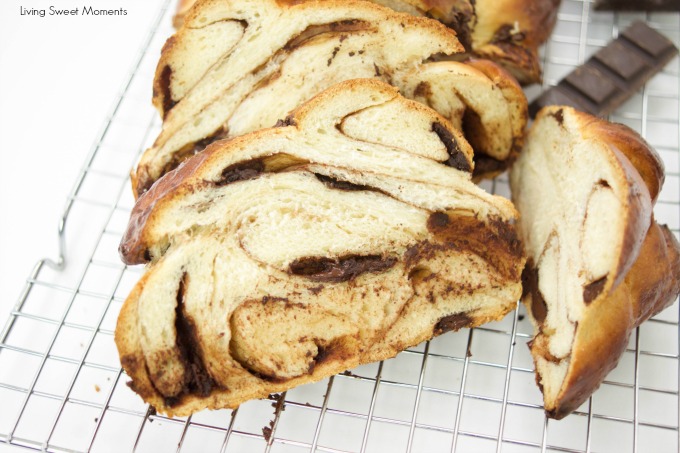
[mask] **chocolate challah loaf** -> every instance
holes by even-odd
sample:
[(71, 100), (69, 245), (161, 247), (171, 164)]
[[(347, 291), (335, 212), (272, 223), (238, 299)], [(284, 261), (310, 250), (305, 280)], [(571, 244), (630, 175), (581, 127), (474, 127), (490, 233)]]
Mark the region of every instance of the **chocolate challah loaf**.
[[(541, 72), (538, 55), (538, 47), (547, 40), (555, 24), (560, 0), (370, 0), (376, 3), (418, 16), (428, 16), (439, 20), (456, 31), (458, 38), (465, 47), (466, 52), (479, 57), (491, 59), (505, 68), (523, 84), (540, 82)], [(175, 26), (180, 27), (189, 9), (197, 0), (179, 0), (174, 22)]]
[(454, 62), (423, 63), (435, 55), (451, 55), (463, 50), (453, 31), (434, 20), (415, 17), (364, 1), (283, 2), (274, 0), (210, 0), (198, 4), (187, 17), (183, 26), (165, 45), (157, 70), (154, 85), (154, 102), (164, 119), (162, 131), (153, 146), (144, 153), (132, 177), (134, 193), (138, 195), (149, 189), (155, 180), (215, 140), (235, 136), (273, 125), (276, 120), (324, 89), (343, 80), (372, 77), (385, 81), (403, 90), (405, 94), (435, 108), (462, 131), (480, 157), (478, 168), (483, 174), (494, 174), (502, 170), (521, 148), (527, 115), (526, 98), (516, 81), (499, 67), (489, 62), (466, 63)]
[(530, 345), (547, 415), (559, 419), (578, 408), (599, 386), (609, 371), (614, 368), (627, 345), (630, 334), (635, 327), (673, 302), (680, 291), (680, 245), (668, 228), (659, 225), (653, 220), (652, 209), (664, 179), (663, 165), (655, 151), (634, 132), (625, 126), (609, 123), (568, 107), (554, 106), (540, 111), (529, 134), (526, 146), (510, 173), (513, 198), (521, 215), (519, 228), (528, 259), (523, 276), (524, 290), (523, 301), (535, 326), (535, 336)]
[(215, 143), (162, 178), (137, 201), (119, 251), (126, 263), (149, 262), (146, 272), (126, 300), (120, 314), (115, 337), (124, 369), (132, 379), (131, 387), (158, 410), (171, 415), (185, 415), (203, 408), (235, 407), (245, 401), (318, 380), (364, 363), (384, 359), (441, 333), (499, 319), (512, 309), (520, 295), (524, 257), (513, 226), (516, 213), (510, 201), (487, 193), (471, 182), (472, 149), (443, 116), (398, 94), (397, 89), (376, 80), (353, 80), (336, 85), (303, 105), (275, 127)]

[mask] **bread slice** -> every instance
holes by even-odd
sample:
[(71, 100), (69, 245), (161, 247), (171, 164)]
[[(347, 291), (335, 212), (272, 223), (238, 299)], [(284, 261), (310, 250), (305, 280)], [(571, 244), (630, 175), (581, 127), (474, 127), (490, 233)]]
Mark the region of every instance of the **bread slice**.
[(625, 349), (632, 330), (642, 322), (672, 303), (680, 291), (680, 247), (673, 233), (653, 220), (652, 209), (663, 182), (664, 172), (662, 163), (655, 151), (636, 133), (625, 126), (609, 123), (568, 107), (553, 106), (541, 110), (529, 134), (525, 148), (511, 171), (512, 197), (521, 215), (519, 230), (528, 258), (523, 277), (524, 287), (523, 301), (535, 327), (535, 336), (530, 345), (537, 373), (537, 382), (543, 393), (546, 412), (551, 417), (559, 419), (576, 409), (597, 389), (609, 371), (614, 368)]
[(435, 18), (455, 30), (459, 39), (469, 53), (480, 58), (489, 59), (500, 65), (507, 70), (522, 84), (540, 83), (542, 73), (538, 53), (539, 48), (548, 38), (556, 22), (560, 0), (445, 0), (441, 1), (425, 0), (371, 0), (377, 3), (390, 7), (396, 10)]
[(399, 96), (396, 89), (374, 79), (342, 82), (314, 98), (275, 127), (214, 144), (162, 178), (137, 201), (119, 251), (127, 264), (150, 261), (146, 272), (126, 300), (120, 314), (115, 337), (123, 367), (132, 379), (131, 387), (158, 410), (171, 415), (185, 415), (204, 408), (236, 407), (244, 401), (324, 378), (357, 365), (386, 358), (441, 333), (500, 319), (514, 307), (521, 294), (521, 273), (525, 261), (513, 224), (517, 214), (509, 200), (486, 193), (471, 181), (472, 149), (444, 117), (418, 103)]
[[(439, 20), (456, 31), (457, 37), (464, 46), (467, 52), (478, 57), (489, 59), (501, 65), (523, 84), (538, 83), (541, 79), (541, 69), (537, 50), (548, 38), (555, 24), (560, 0), (371, 0), (375, 3), (414, 15), (431, 17)], [(180, 27), (190, 8), (197, 0), (179, 0), (173, 23), (176, 28)]]
[[(527, 116), (526, 99), (518, 84), (505, 71), (487, 64), (484, 69), (458, 62), (438, 63), (433, 67), (423, 63), (435, 55), (454, 54), (463, 50), (453, 31), (434, 20), (410, 16), (364, 1), (282, 2), (274, 0), (208, 0), (198, 4), (187, 17), (183, 27), (165, 45), (158, 66), (154, 83), (154, 102), (164, 119), (162, 131), (152, 147), (143, 154), (132, 177), (134, 194), (142, 194), (163, 174), (216, 139), (232, 137), (273, 125), (275, 121), (306, 100), (328, 87), (343, 80), (372, 77), (391, 83), (436, 108), (458, 127), (466, 132), (476, 152), (488, 157), (498, 167), (504, 167), (520, 148)], [(436, 72), (440, 88), (431, 90), (431, 74)]]

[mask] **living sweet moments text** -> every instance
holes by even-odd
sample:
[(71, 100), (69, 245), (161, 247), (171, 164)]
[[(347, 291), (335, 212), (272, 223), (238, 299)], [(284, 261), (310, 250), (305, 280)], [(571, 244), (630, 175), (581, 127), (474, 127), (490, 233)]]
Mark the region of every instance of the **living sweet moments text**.
[(53, 6), (43, 9), (20, 7), (20, 15), (23, 16), (44, 18), (50, 16), (58, 17), (61, 16), (126, 16), (129, 12), (124, 8), (108, 9), (97, 8), (90, 6), (85, 6), (73, 8), (62, 8)]

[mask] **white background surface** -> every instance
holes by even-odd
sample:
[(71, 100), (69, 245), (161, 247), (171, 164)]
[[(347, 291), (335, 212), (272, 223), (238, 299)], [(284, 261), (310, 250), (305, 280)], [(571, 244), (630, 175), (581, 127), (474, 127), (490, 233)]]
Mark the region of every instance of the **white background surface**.
[[(1, 0), (0, 5), (0, 329), (4, 326), (8, 313), (14, 305), (34, 264), (43, 257), (56, 259), (58, 255), (58, 221), (77, 176), (127, 76), (150, 26), (157, 14), (161, 0)], [(50, 4), (61, 9), (88, 6), (98, 9), (127, 9), (127, 15), (102, 17), (84, 16), (21, 16), (19, 7), (49, 10)]]

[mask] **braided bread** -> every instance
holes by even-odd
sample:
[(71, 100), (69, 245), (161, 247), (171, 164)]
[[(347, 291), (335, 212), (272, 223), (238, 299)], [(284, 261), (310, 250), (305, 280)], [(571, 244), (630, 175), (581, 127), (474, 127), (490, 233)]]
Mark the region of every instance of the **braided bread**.
[(509, 200), (486, 193), (471, 181), (472, 149), (443, 116), (398, 94), (395, 88), (371, 79), (347, 81), (331, 88), (300, 107), (277, 126), (214, 144), (166, 175), (137, 200), (119, 251), (128, 264), (150, 261), (146, 272), (128, 297), (120, 313), (115, 337), (124, 369), (132, 379), (131, 387), (161, 412), (182, 416), (204, 408), (236, 407), (244, 401), (319, 380), (357, 365), (390, 357), (440, 333), (499, 319), (514, 307), (520, 295), (523, 254), (514, 229), (515, 210)]
[[(458, 38), (468, 52), (479, 57), (489, 59), (501, 65), (523, 84), (540, 82), (541, 74), (538, 53), (538, 47), (546, 41), (555, 24), (560, 0), (393, 0), (370, 0), (376, 3), (417, 16), (428, 16), (439, 20), (456, 31)], [(190, 8), (197, 0), (179, 0), (174, 22), (175, 27), (179, 28)]]
[(501, 68), (487, 62), (466, 64), (458, 62), (422, 63), (436, 55), (451, 55), (463, 50), (453, 31), (434, 20), (415, 17), (364, 1), (284, 2), (273, 0), (213, 0), (199, 3), (187, 17), (183, 27), (165, 44), (154, 80), (154, 103), (164, 119), (162, 131), (152, 147), (143, 154), (132, 177), (133, 190), (137, 196), (150, 188), (155, 180), (215, 140), (234, 136), (271, 126), (296, 106), (337, 82), (357, 78), (375, 77), (400, 88), (407, 95), (435, 108), (466, 134), (476, 153), (480, 154), (477, 176), (492, 175), (503, 170), (521, 148), (527, 116), (526, 98), (518, 84)]
[(680, 291), (680, 245), (668, 228), (659, 225), (653, 220), (652, 209), (664, 179), (663, 165), (656, 152), (633, 131), (622, 125), (613, 124), (567, 107), (553, 106), (541, 110), (529, 134), (526, 146), (511, 172), (512, 196), (521, 215), (519, 229), (529, 261), (523, 275), (524, 293), (522, 298), (535, 327), (535, 336), (530, 345), (547, 415), (560, 419), (576, 409), (597, 389), (609, 371), (614, 368), (625, 349), (632, 329), (673, 302)]

